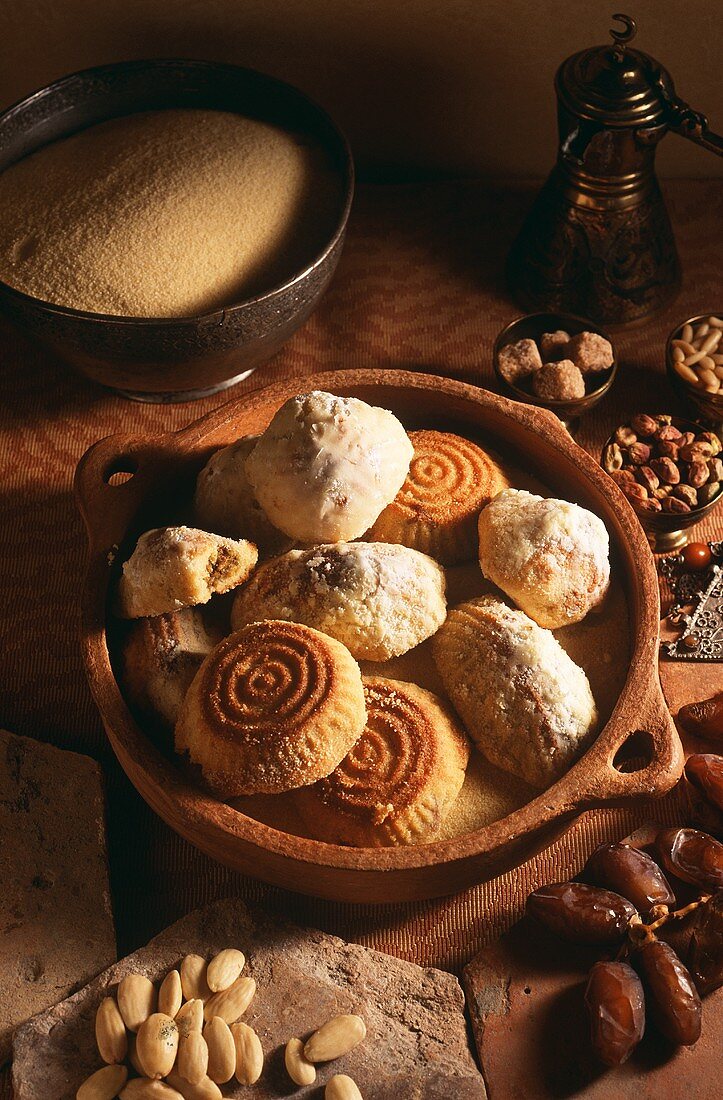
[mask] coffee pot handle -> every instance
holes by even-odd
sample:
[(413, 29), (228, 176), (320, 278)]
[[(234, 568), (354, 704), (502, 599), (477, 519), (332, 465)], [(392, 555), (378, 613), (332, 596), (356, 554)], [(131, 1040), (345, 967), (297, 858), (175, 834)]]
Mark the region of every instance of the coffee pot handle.
[(663, 73), (659, 70), (656, 82), (659, 94), (667, 114), (666, 122), (669, 129), (694, 142), (719, 156), (723, 156), (723, 137), (710, 131), (706, 115), (693, 109), (687, 102), (677, 95), (669, 81), (664, 78)]

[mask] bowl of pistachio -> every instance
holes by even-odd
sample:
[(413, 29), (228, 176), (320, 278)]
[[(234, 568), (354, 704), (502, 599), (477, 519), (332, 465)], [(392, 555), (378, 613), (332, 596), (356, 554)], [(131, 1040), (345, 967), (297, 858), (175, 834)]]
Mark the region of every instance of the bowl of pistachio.
[(656, 552), (674, 551), (688, 542), (688, 530), (710, 514), (723, 497), (723, 443), (715, 432), (704, 430), (700, 424), (667, 414), (650, 415), (639, 413), (617, 428), (603, 447), (601, 463), (632, 505)]

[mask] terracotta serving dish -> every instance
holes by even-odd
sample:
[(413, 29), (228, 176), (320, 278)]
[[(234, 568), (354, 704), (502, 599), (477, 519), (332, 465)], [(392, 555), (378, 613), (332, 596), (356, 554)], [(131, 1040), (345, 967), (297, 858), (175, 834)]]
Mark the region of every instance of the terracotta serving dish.
[[(659, 609), (657, 574), (647, 540), (630, 505), (595, 461), (577, 446), (552, 413), (513, 402), (467, 384), (443, 378), (400, 371), (364, 370), (336, 372), (277, 384), (227, 404), (178, 432), (158, 437), (114, 435), (91, 447), (79, 464), (74, 487), (89, 535), (90, 555), (82, 603), (82, 643), (88, 679), (112, 745), (128, 776), (152, 808), (176, 831), (219, 862), (297, 891), (343, 900), (384, 901), (432, 897), (455, 892), (521, 861), (548, 843), (582, 810), (663, 794), (677, 781), (683, 765), (680, 743), (662, 695), (657, 672)], [(214, 449), (264, 428), (282, 402), (302, 389), (320, 388), (392, 409), (410, 429), (423, 424), (481, 436), (526, 469), (542, 471), (551, 490), (589, 507), (604, 519), (612, 540), (617, 569), (623, 572), (630, 617), (631, 657), (625, 684), (611, 715), (589, 751), (559, 782), (517, 811), (492, 824), (462, 836), (417, 847), (356, 849), (310, 840), (269, 827), (219, 801), (192, 784), (170, 751), (166, 756), (133, 719), (114, 677), (106, 632), (111, 584), (140, 531), (177, 518), (192, 491), (195, 475)], [(622, 759), (632, 754), (637, 759), (634, 772)]]

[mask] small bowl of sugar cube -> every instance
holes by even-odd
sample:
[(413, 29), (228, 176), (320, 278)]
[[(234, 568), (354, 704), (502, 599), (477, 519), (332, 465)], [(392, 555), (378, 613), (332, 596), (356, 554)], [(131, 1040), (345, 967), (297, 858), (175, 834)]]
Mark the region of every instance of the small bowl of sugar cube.
[(505, 390), (516, 400), (546, 408), (554, 412), (567, 426), (598, 403), (612, 386), (617, 368), (616, 354), (608, 335), (591, 321), (570, 315), (539, 313), (518, 318), (506, 326), (497, 337), (493, 353), (494, 370)]
[(668, 337), (666, 348), (666, 366), (668, 377), (675, 392), (694, 407), (701, 417), (717, 425), (723, 424), (723, 311), (717, 314), (702, 314), (691, 318), (676, 327)]

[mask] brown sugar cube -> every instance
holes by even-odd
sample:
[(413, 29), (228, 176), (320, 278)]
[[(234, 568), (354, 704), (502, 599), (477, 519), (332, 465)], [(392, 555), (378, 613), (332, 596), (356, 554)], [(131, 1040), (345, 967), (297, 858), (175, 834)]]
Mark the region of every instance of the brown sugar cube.
[(555, 330), (557, 331), (543, 333), (540, 339), (540, 348), (541, 354), (545, 362), (556, 361), (560, 359), (566, 352), (568, 343), (570, 339), (570, 334), (563, 330)]
[(514, 384), (522, 380), (540, 369), (542, 365), (539, 349), (533, 339), (523, 339), (505, 346), (498, 353), (498, 367), (500, 375), (509, 383)]
[(582, 398), (585, 394), (585, 383), (581, 372), (572, 361), (565, 359), (558, 362), (548, 363), (542, 366), (534, 375), (532, 381), (532, 387), (536, 395), (545, 400), (570, 400)]
[(612, 366), (614, 358), (612, 346), (608, 340), (596, 333), (585, 331), (571, 338), (565, 352), (574, 362), (583, 374), (605, 370)]

